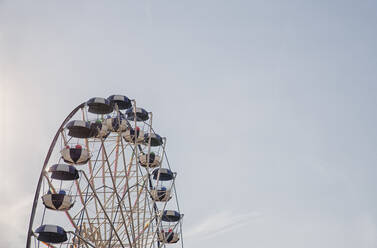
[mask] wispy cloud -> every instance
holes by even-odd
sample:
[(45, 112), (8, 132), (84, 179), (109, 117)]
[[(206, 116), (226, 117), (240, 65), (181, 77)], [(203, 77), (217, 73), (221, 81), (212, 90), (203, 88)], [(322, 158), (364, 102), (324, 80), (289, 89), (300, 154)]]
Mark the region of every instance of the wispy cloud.
[(190, 229), (185, 233), (185, 238), (207, 239), (212, 238), (218, 235), (237, 229), (250, 223), (254, 219), (262, 215), (261, 213), (254, 211), (247, 213), (240, 213), (228, 211), (224, 211), (213, 215), (209, 216)]

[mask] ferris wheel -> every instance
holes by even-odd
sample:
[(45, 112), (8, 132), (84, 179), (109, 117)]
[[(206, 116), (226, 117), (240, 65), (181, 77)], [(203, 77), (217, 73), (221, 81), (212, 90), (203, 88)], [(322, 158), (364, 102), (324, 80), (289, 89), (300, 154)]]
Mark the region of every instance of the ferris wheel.
[(155, 132), (152, 126), (152, 113), (136, 106), (136, 101), (121, 95), (113, 95), (107, 98), (95, 97), (76, 107), (65, 119), (58, 130), (47, 153), (38, 182), (30, 218), (27, 236), (26, 248), (35, 247), (60, 247), (77, 248), (81, 247), (114, 248), (126, 247), (139, 248), (183, 247), (182, 224), (183, 214), (180, 212), (175, 184), (177, 174), (170, 166), (166, 152), (166, 139)]

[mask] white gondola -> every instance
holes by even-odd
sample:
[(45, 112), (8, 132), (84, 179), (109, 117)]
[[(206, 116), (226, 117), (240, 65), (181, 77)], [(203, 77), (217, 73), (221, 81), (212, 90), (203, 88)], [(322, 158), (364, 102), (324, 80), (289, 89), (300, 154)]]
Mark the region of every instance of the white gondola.
[(144, 131), (142, 130), (136, 131), (136, 133), (134, 129), (128, 129), (127, 131), (123, 133), (123, 136), (127, 142), (134, 143), (135, 143), (135, 132), (137, 136), (136, 139), (136, 143), (143, 143), (144, 139)]
[(169, 190), (165, 187), (160, 187), (156, 189), (152, 189), (150, 192), (152, 199), (159, 202), (164, 202), (168, 201), (172, 198), (171, 195), (171, 190)]
[(150, 153), (149, 158), (149, 163), (147, 162), (148, 160), (148, 154), (143, 154), (139, 156), (140, 165), (144, 167), (154, 168), (160, 165), (161, 157), (157, 155), (153, 154), (155, 153)]
[(65, 211), (71, 209), (71, 208), (74, 204), (74, 201), (72, 196), (65, 194), (65, 192), (61, 192), (53, 194), (49, 192), (43, 196), (42, 197), (43, 204), (49, 209), (56, 210)]
[(74, 148), (67, 147), (60, 151), (63, 159), (66, 163), (79, 165), (86, 164), (90, 159), (90, 154), (88, 150), (77, 146)]
[(116, 117), (111, 117), (105, 120), (105, 122), (107, 127), (109, 131), (116, 132), (123, 132), (127, 130), (128, 128), (128, 124), (126, 120), (122, 118)]
[(110, 133), (109, 129), (105, 121), (102, 122), (101, 120), (97, 120), (90, 123), (90, 127), (92, 131), (92, 136), (96, 138), (106, 138)]
[(165, 243), (175, 243), (179, 241), (179, 235), (177, 233), (173, 232), (162, 232), (158, 233), (158, 238), (160, 242)]

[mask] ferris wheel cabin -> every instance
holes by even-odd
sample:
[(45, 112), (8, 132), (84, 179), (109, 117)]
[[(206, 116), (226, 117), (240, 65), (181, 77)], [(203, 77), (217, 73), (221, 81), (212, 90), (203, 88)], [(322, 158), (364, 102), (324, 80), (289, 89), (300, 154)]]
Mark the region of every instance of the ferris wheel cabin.
[(110, 102), (112, 106), (115, 106), (115, 104), (117, 105), (119, 110), (124, 110), (130, 108), (132, 106), (131, 103), (130, 99), (128, 97), (121, 95), (111, 95), (111, 96), (107, 98)]
[(126, 112), (127, 120), (132, 121), (134, 121), (135, 119), (135, 115), (136, 113), (136, 121), (145, 121), (149, 119), (149, 117), (148, 113), (145, 109), (141, 108), (136, 108), (136, 112), (134, 109), (135, 108), (129, 108)]
[(153, 133), (148, 133), (144, 135), (144, 140), (145, 144), (149, 144), (149, 140), (150, 142), (150, 146), (154, 147), (157, 146), (161, 146), (163, 144), (163, 140), (161, 136), (157, 134)]
[(79, 178), (79, 174), (77, 170), (74, 166), (70, 165), (62, 164), (55, 164), (49, 168), (49, 172), (51, 172), (51, 178), (54, 179), (62, 180), (67, 181), (75, 180)]
[(91, 137), (92, 133), (89, 123), (85, 121), (79, 120), (75, 120), (70, 122), (65, 127), (69, 130), (68, 135), (77, 138), (87, 138)]
[(172, 171), (166, 168), (160, 168), (156, 169), (152, 172), (154, 181), (155, 180), (164, 181), (169, 181), (174, 179), (175, 175)]
[(107, 99), (99, 97), (96, 97), (92, 98), (87, 101), (88, 111), (88, 112), (96, 114), (107, 114), (112, 112), (113, 110), (113, 106), (112, 106), (110, 101)]
[(65, 163), (74, 164), (79, 165), (86, 164), (90, 159), (90, 155), (88, 150), (84, 148), (83, 148), (79, 145), (74, 146), (76, 147), (70, 147), (68, 146), (64, 148), (61, 152), (62, 157)]
[(63, 191), (61, 191), (58, 193), (52, 194), (54, 193), (49, 192), (43, 196), (42, 197), (43, 204), (49, 209), (54, 210), (58, 210), (65, 211), (70, 209), (73, 207), (74, 203), (72, 196), (68, 195)]
[(134, 144), (136, 143), (140, 143), (144, 142), (144, 131), (142, 130), (138, 127), (134, 128), (136, 129), (131, 128), (124, 132), (123, 136), (126, 141)]
[(152, 199), (158, 202), (166, 202), (170, 200), (171, 198), (171, 190), (168, 190), (167, 187), (161, 186), (159, 187), (154, 187), (150, 192)]
[(99, 119), (95, 120), (97, 121), (92, 121), (90, 122), (90, 126), (91, 132), (90, 137), (101, 138), (106, 138), (110, 133), (110, 132), (106, 123), (103, 123), (103, 121)]
[(37, 228), (35, 232), (39, 234), (37, 238), (40, 242), (41, 241), (49, 243), (54, 243), (54, 244), (58, 243), (62, 243), (68, 240), (67, 235), (67, 234), (65, 230), (61, 227), (56, 225), (50, 225), (46, 224), (48, 225), (43, 225)]
[(157, 155), (156, 156), (154, 152), (150, 152), (149, 155), (149, 163), (147, 162), (148, 160), (148, 154), (143, 154), (139, 156), (140, 165), (144, 167), (154, 168), (160, 165), (161, 157)]
[(165, 243), (170, 243), (168, 244), (177, 243), (179, 240), (179, 234), (172, 231), (168, 232), (163, 231), (158, 233), (158, 238), (160, 242)]

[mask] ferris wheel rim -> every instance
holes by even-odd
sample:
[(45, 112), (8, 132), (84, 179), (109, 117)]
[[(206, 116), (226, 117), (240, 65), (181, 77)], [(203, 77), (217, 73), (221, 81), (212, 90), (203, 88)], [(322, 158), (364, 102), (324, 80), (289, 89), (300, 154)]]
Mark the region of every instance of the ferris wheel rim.
[(49, 149), (45, 158), (39, 178), (36, 190), (34, 197), (31, 214), (29, 222), (28, 232), (27, 235), (27, 239), (26, 248), (29, 248), (33, 231), (32, 232), (32, 227), (34, 220), (36, 207), (37, 207), (39, 195), (40, 193), (40, 189), (43, 177), (43, 174), (49, 161), (51, 155), (54, 147), (59, 137), (60, 132), (61, 132), (64, 127), (68, 122), (81, 108), (85, 106), (86, 102), (80, 104), (71, 111), (71, 112), (63, 121), (55, 135), (49, 147)]

